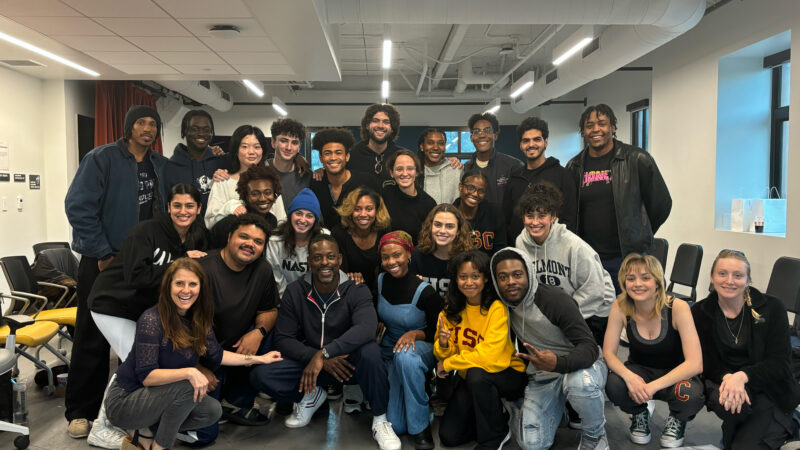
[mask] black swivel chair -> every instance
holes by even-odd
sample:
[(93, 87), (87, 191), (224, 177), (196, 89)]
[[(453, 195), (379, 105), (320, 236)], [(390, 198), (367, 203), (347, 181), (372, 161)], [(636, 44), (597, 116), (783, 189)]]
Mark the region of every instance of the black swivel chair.
[(42, 251), (48, 249), (61, 248), (65, 248), (70, 249), (70, 244), (67, 242), (44, 242), (38, 243), (33, 245), (34, 256), (38, 255)]
[(796, 314), (792, 326), (792, 347), (800, 347), (800, 337), (798, 337), (798, 331), (800, 331), (800, 292), (800, 259), (791, 257), (780, 257), (774, 264), (770, 277), (766, 293), (779, 299), (782, 301), (787, 311)]
[(652, 256), (659, 260), (662, 266), (662, 270), (666, 271), (668, 252), (669, 245), (667, 240), (662, 238), (654, 238), (654, 249), (652, 253)]
[[(681, 244), (678, 248), (675, 257), (670, 278), (670, 283), (667, 289), (667, 294), (684, 300), (690, 303), (696, 302), (696, 288), (703, 255), (703, 251), (702, 246), (694, 244)], [(691, 294), (688, 296), (674, 292), (673, 288), (675, 284), (686, 286), (691, 288)]]

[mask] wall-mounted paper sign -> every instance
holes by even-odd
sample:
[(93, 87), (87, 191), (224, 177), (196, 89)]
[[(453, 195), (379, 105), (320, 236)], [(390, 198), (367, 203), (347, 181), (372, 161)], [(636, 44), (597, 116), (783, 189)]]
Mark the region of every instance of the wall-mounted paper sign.
[(23, 184), (26, 180), (26, 175), (24, 174), (16, 174), (15, 172), (14, 177), (14, 182), (23, 182)]
[(10, 174), (8, 173), (0, 173), (0, 182), (10, 182)]
[(38, 175), (33, 174), (29, 175), (29, 189), (34, 190), (39, 190), (41, 186), (41, 176), (39, 175)]

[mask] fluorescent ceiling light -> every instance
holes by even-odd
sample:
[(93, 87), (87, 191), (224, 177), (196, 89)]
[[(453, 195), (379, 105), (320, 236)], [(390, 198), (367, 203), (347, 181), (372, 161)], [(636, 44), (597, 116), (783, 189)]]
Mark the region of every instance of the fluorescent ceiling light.
[(499, 110), (501, 106), (501, 99), (498, 97), (487, 103), (484, 113), (491, 113), (493, 114)]
[(553, 57), (553, 64), (558, 65), (562, 63), (590, 43), (591, 43), (595, 36), (595, 27), (592, 25), (584, 25), (558, 45), (554, 49), (552, 53)]
[(242, 80), (242, 81), (245, 86), (252, 92), (259, 97), (264, 97), (263, 84), (257, 81), (255, 82), (246, 79)]
[(382, 67), (384, 69), (389, 69), (391, 66), (391, 64), (392, 40), (387, 39), (383, 41)]
[(381, 96), (383, 99), (387, 99), (389, 95), (389, 82), (388, 80), (384, 80), (382, 81), (381, 90)]
[(531, 87), (533, 86), (534, 82), (535, 74), (533, 70), (526, 73), (512, 84), (510, 90), (511, 91), (510, 96), (511, 98), (515, 98), (519, 96)]
[(272, 102), (272, 106), (275, 111), (280, 115), (283, 116), (287, 116), (288, 114), (288, 110), (286, 106), (278, 97), (274, 96), (273, 95)]
[(97, 78), (100, 74), (92, 70), (64, 58), (48, 51), (11, 36), (7, 34), (0, 32), (0, 39), (28, 50), (50, 59)]

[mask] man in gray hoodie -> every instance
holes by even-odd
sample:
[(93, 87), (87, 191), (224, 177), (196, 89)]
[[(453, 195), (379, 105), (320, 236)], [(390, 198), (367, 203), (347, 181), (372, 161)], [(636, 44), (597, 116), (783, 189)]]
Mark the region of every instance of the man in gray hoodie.
[(492, 277), (501, 301), (508, 306), (511, 326), (517, 337), (526, 350), (516, 355), (530, 362), (527, 369), (529, 379), (521, 410), (512, 404), (512, 431), (523, 450), (550, 448), (564, 411), (565, 403), (569, 401), (582, 418), (582, 432), (580, 449), (607, 450), (608, 443), (605, 431), (604, 396), (607, 368), (575, 301), (560, 288), (539, 283), (536, 278), (534, 263), (525, 252), (514, 248), (506, 248), (493, 255), (491, 262)]
[(575, 300), (597, 343), (602, 345), (611, 306), (616, 297), (611, 277), (603, 267), (600, 258), (594, 249), (560, 222), (557, 215), (562, 203), (562, 192), (554, 185), (548, 182), (538, 182), (530, 187), (517, 203), (518, 215), (523, 218), (524, 229), (516, 238), (515, 247), (526, 252), (533, 261), (536, 269), (535, 276), (540, 283), (560, 287)]

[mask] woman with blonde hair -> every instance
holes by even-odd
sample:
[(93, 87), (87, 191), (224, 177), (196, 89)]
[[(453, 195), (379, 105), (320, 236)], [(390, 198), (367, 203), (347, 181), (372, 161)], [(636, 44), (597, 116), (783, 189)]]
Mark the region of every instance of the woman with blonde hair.
[(420, 276), (434, 287), (442, 298), (446, 298), (450, 280), (448, 274), (447, 265), (449, 260), (456, 255), (473, 248), (473, 243), (469, 223), (458, 208), (450, 204), (439, 204), (430, 211), (422, 225), (417, 246), (412, 255), (410, 269), (413, 273)]
[(790, 414), (800, 402), (800, 388), (793, 378), (790, 369), (791, 349), (787, 313), (781, 301), (752, 287), (749, 262), (742, 251), (722, 250), (712, 264), (711, 281), (714, 289), (707, 298), (693, 306), (692, 311), (702, 348), (703, 358), (706, 407), (722, 419), (722, 440), (725, 449), (778, 448), (797, 431), (797, 426)]
[[(619, 283), (623, 290), (611, 307), (603, 348), (603, 356), (610, 371), (606, 384), (606, 392), (610, 400), (623, 411), (632, 415), (629, 438), (636, 444), (647, 444), (650, 440), (650, 406), (652, 400), (666, 401), (670, 411), (660, 441), (661, 447), (678, 447), (683, 444), (687, 422), (692, 419), (704, 404), (703, 386), (698, 376), (702, 371), (702, 354), (690, 307), (685, 301), (666, 296), (661, 265), (654, 256), (631, 253), (623, 260), (619, 273)], [(630, 350), (628, 361), (624, 363), (616, 356), (623, 327), (627, 334)]]
[(388, 230), (391, 220), (387, 209), (380, 195), (372, 189), (365, 187), (360, 187), (348, 193), (342, 204), (337, 210), (341, 218), (341, 223), (333, 228), (331, 233), (338, 243), (342, 254), (342, 261), (341, 270), (357, 283), (363, 283), (369, 287), (374, 297), (377, 288), (376, 279), (380, 263), (378, 249), (380, 236), (384, 235)]

